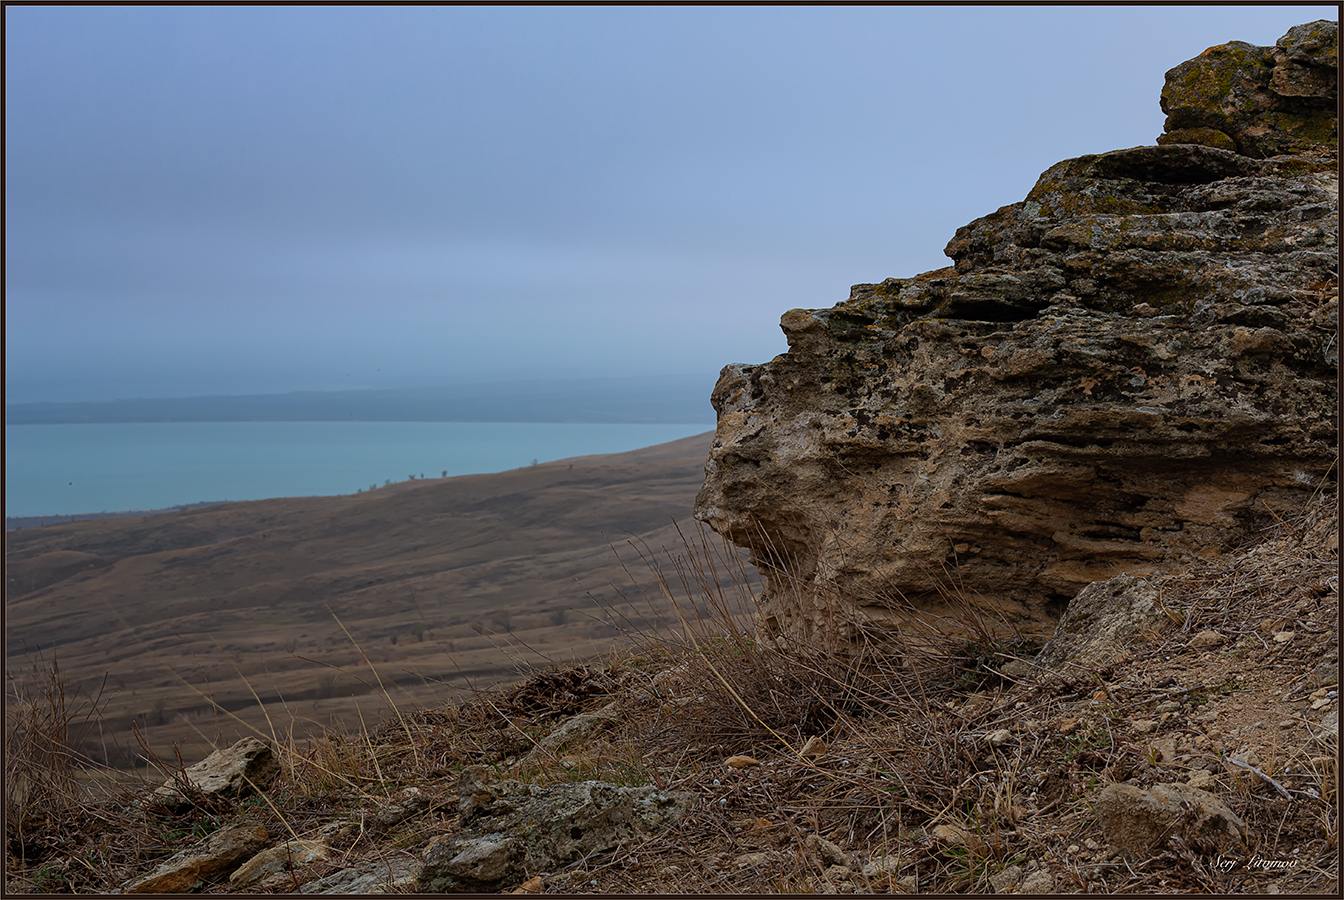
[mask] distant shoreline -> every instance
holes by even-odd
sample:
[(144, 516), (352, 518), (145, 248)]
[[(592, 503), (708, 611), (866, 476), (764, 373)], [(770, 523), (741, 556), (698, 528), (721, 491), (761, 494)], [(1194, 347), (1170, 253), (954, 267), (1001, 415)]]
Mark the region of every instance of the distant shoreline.
[(73, 514), (5, 517), (5, 528), (6, 532), (28, 528), (86, 520), (145, 516), (161, 514), (218, 505), (234, 501), (220, 500), (222, 501), (204, 501), (151, 510), (137, 510)]
[[(651, 459), (672, 458), (683, 454), (686, 443), (701, 442), (707, 446), (714, 434), (712, 426), (704, 432), (633, 449), (602, 453), (583, 453), (540, 462), (534, 458), (529, 466), (516, 466), (488, 472), (466, 472), (440, 476), (387, 480), (381, 485), (374, 484), (354, 491), (319, 492), (293, 495), (293, 497), (337, 497), (400, 488), (460, 477), (501, 474), (519, 469), (562, 464), (588, 466), (613, 462), (624, 459), (646, 461)], [(249, 502), (256, 500), (277, 499), (280, 495), (272, 497), (202, 501), (149, 509), (13, 516), (5, 516), (5, 532), (87, 520), (151, 516), (197, 509), (231, 503)]]
[(412, 388), (334, 391), (302, 391), (279, 394), (224, 395), (65, 402), (6, 402), (6, 425), (101, 424), (138, 424), (187, 422), (432, 422), (619, 424), (697, 424), (711, 417), (709, 398), (714, 379), (708, 375), (608, 379), (563, 379)]

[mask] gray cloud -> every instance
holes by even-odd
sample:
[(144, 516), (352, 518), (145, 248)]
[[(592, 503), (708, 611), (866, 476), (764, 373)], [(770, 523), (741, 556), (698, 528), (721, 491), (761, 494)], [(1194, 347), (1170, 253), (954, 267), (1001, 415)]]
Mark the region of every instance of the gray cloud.
[(1226, 39), (1271, 43), (1291, 25), (1330, 13), (1327, 7), (1148, 7), (12, 7), (7, 10), (7, 397), (13, 401), (374, 387), (527, 377), (711, 372), (726, 362), (762, 360), (785, 349), (775, 323), (786, 308), (837, 303), (851, 284), (942, 266), (941, 249), (957, 226), (1021, 197), (1044, 168), (1066, 156), (1152, 142), (1162, 127), (1158, 98), (1165, 70)]

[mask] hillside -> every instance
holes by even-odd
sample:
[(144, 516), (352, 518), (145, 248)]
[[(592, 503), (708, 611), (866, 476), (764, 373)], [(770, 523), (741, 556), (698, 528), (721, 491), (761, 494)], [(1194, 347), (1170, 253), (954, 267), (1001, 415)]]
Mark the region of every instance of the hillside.
[(694, 533), (689, 507), (702, 480), (708, 434), (626, 453), (570, 459), (501, 473), (399, 483), (362, 494), (232, 503), (138, 518), (92, 519), (7, 534), (6, 654), (11, 673), (38, 659), (57, 660), (71, 690), (93, 697), (106, 674), (102, 703), (104, 728), (93, 754), (114, 763), (138, 747), (130, 726), (135, 722), (156, 751), (170, 755), (176, 744), (189, 762), (244, 732), (224, 711), (258, 727), (270, 716), (303, 735), (321, 727), (358, 727), (360, 715), (376, 718), (387, 711), (378, 679), (401, 704), (449, 700), (466, 689), (513, 677), (516, 660), (579, 660), (609, 651), (620, 635), (597, 602), (622, 605), (612, 585), (628, 590), (631, 583), (614, 549), (640, 569), (639, 557), (625, 542), (636, 538), (654, 549), (681, 545), (674, 519)]
[(1032, 663), (1034, 647), (978, 635), (974, 605), (964, 602), (955, 617), (968, 637), (929, 640), (920, 654), (864, 660), (795, 640), (758, 641), (751, 630), (689, 612), (696, 602), (712, 613), (722, 595), (713, 566), (693, 553), (687, 582), (668, 585), (690, 622), (678, 641), (647, 640), (594, 664), (535, 670), (525, 681), (445, 706), (406, 710), (361, 729), (310, 742), (270, 733), (246, 746), (262, 796), (188, 790), (186, 805), (152, 792), (165, 778), (184, 786), (189, 775), (169, 757), (141, 783), (84, 789), (43, 747), (51, 704), (25, 690), (22, 725), (6, 745), (10, 795), (7, 892), (397, 893), (460, 891), (575, 893), (1294, 893), (1328, 895), (1338, 892), (1338, 509), (1327, 495), (1242, 550), (1152, 585), (1160, 601), (1126, 633), (1101, 638), (1104, 655), (1085, 665)]

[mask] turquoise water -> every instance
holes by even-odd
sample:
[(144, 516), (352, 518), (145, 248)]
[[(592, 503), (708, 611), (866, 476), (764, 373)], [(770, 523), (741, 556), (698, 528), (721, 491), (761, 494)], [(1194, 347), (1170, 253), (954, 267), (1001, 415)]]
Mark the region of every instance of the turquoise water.
[(573, 456), (627, 451), (712, 430), (714, 424), (455, 423), (413, 422), (209, 422), (36, 425), (6, 426), (5, 469), (5, 516), (33, 516), (158, 509), (196, 502), (342, 494), (415, 477), (495, 472)]

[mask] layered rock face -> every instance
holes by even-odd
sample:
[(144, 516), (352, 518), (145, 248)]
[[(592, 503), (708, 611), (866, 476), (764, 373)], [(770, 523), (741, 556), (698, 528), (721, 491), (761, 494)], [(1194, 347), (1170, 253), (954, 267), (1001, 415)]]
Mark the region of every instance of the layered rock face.
[(1159, 144), (1081, 157), (1048, 168), (1027, 198), (960, 228), (946, 248), (953, 267), (854, 287), (848, 300), (824, 310), (790, 310), (780, 321), (791, 349), (767, 364), (726, 366), (712, 396), (719, 422), (695, 516), (750, 553), (764, 578), (765, 624), (797, 633), (887, 638), (913, 613), (927, 619), (961, 597), (1024, 631), (1048, 632), (1068, 601), (1088, 583), (1118, 575), (1171, 571), (1242, 541), (1333, 479), (1336, 456), (1337, 278), (1336, 25), (1324, 21), (1296, 27), (1272, 49), (1232, 42), (1169, 71), (1161, 101), (1169, 119)]

